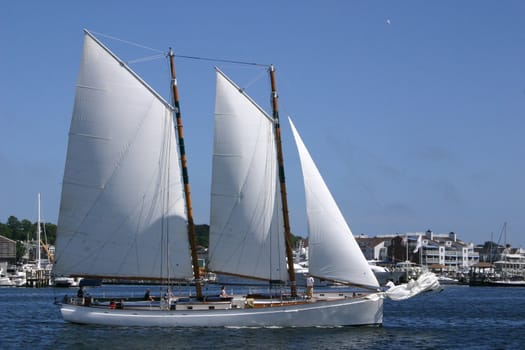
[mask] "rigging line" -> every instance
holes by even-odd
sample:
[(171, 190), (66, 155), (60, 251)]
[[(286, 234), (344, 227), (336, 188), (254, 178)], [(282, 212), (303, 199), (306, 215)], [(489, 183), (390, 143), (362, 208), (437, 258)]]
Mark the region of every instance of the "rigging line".
[(128, 60), (127, 63), (128, 65), (150, 61), (156, 60), (158, 59), (165, 58), (165, 54), (156, 54), (158, 55), (147, 56), (145, 57), (132, 60)]
[[(175, 57), (198, 60), (203, 60), (219, 62), (229, 63), (258, 66), (265, 67), (269, 67), (271, 64), (266, 64), (251, 62), (231, 60), (215, 58), (204, 57), (183, 55), (175, 55)], [(90, 32), (99, 36), (114, 40), (130, 45), (149, 50), (156, 52), (163, 55), (167, 55), (165, 51), (153, 48), (140, 44), (130, 41), (122, 39), (112, 36), (98, 32), (90, 31)]]
[(112, 36), (97, 32), (91, 31), (90, 30), (91, 33), (96, 34), (99, 36), (101, 36), (109, 39), (118, 41), (131, 45), (145, 49), (160, 53), (165, 54), (165, 51), (160, 50), (156, 49), (143, 45), (133, 42), (125, 40)]
[(179, 55), (175, 54), (174, 56), (176, 57), (189, 59), (200, 60), (210, 61), (217, 62), (228, 63), (239, 64), (257, 66), (263, 67), (267, 67), (271, 66), (269, 64), (265, 64), (252, 62), (240, 61), (223, 59), (206, 57), (191, 56), (183, 55)]
[(254, 84), (264, 76), (268, 75), (266, 71), (261, 71), (261, 73), (245, 85), (242, 89), (244, 91)]

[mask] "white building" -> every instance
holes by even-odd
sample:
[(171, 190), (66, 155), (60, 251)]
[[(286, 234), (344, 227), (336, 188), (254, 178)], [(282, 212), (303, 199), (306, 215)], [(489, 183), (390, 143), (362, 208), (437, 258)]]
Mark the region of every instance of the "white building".
[[(436, 234), (429, 230), (425, 232), (378, 236), (372, 238), (362, 235), (355, 237), (365, 256), (369, 260), (374, 260), (392, 264), (403, 262), (408, 260), (417, 264), (447, 271), (454, 272), (467, 272), (471, 266), (479, 262), (479, 253), (474, 251), (474, 244), (470, 243), (466, 243), (458, 239), (455, 233), (451, 232), (446, 234)], [(416, 252), (417, 242), (421, 235), (420, 247)]]

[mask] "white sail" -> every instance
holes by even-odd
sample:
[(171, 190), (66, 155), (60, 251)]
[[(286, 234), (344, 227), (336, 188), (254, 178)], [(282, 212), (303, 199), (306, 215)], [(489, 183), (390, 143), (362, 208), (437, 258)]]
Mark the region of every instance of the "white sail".
[(86, 32), (73, 113), (70, 129), (59, 216), (54, 273), (58, 275), (71, 275), (134, 278), (191, 278), (192, 272), (186, 225), (187, 221), (180, 175), (180, 168), (171, 108), (167, 103), (103, 45)]
[(377, 279), (370, 268), (353, 235), (308, 151), (290, 118), (289, 119), (299, 154), (304, 181), (308, 227), (309, 251), (309, 273), (317, 277), (375, 288), (379, 286)]
[(276, 153), (273, 120), (221, 72), (217, 71), (214, 142), (212, 176), (210, 230), (209, 267), (212, 271), (267, 280), (287, 281), (286, 260), (280, 198), (278, 194)]

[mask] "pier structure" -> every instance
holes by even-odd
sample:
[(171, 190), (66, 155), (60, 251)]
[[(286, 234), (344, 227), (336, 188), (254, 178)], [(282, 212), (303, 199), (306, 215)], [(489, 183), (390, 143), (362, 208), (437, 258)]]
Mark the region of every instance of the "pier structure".
[(49, 287), (51, 284), (51, 270), (43, 269), (32, 270), (26, 271), (26, 287), (31, 288), (40, 288)]

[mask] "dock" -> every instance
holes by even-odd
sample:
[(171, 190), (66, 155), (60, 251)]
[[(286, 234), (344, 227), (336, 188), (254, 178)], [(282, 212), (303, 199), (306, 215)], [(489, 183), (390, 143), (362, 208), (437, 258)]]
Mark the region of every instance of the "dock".
[(51, 270), (40, 269), (34, 270), (26, 271), (26, 287), (31, 288), (40, 288), (49, 287), (51, 284)]

